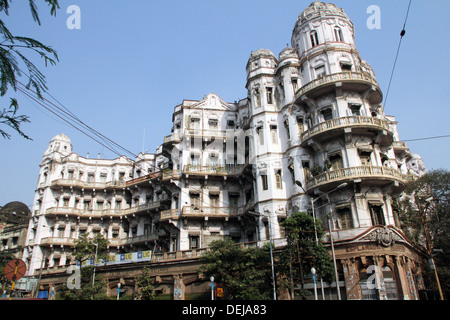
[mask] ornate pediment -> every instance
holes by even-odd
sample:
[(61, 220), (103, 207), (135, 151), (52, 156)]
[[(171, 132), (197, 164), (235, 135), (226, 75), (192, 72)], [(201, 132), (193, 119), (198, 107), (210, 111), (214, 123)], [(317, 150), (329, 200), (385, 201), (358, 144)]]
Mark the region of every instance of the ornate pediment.
[(356, 241), (360, 242), (362, 241), (375, 242), (379, 245), (384, 247), (388, 247), (393, 245), (397, 242), (404, 242), (408, 243), (409, 241), (398, 231), (394, 228), (389, 226), (382, 227), (376, 227), (372, 229), (367, 233), (358, 238)]
[(210, 93), (203, 98), (203, 100), (191, 106), (191, 108), (196, 109), (211, 109), (222, 110), (226, 111), (233, 110), (233, 104), (231, 104), (224, 102), (222, 98), (220, 98), (217, 94), (213, 93)]

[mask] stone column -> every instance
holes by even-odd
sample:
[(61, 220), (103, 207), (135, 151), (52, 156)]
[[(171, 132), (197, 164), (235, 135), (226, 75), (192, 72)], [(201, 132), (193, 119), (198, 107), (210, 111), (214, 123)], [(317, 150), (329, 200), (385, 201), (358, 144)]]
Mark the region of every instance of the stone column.
[(354, 257), (349, 259), (344, 259), (340, 260), (343, 266), (344, 277), (345, 283), (346, 295), (348, 300), (361, 300), (362, 298), (361, 292), (359, 284), (359, 276)]
[(179, 275), (174, 275), (174, 300), (185, 300), (185, 286), (183, 282), (182, 274), (177, 274)]

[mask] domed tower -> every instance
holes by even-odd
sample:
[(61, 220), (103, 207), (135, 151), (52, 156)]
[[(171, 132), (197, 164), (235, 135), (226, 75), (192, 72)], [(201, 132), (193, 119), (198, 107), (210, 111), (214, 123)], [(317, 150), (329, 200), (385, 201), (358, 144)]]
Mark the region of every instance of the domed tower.
[[(304, 152), (309, 154), (308, 163), (302, 163), (305, 180), (299, 181), (311, 201), (309, 209), (314, 205), (316, 216), (328, 231), (328, 241), (334, 239), (341, 278), (347, 283), (358, 277), (357, 273), (372, 264), (388, 268), (399, 276), (404, 270), (395, 263), (401, 259), (397, 254), (385, 255), (383, 259), (378, 259), (377, 255), (385, 254), (385, 247), (392, 247), (394, 237), (406, 245), (398, 250), (407, 250), (409, 243), (402, 235), (396, 211), (395, 200), (404, 189), (405, 179), (400, 170), (393, 145), (394, 137), (391, 121), (384, 113), (382, 105), (382, 94), (371, 67), (360, 57), (355, 45), (353, 24), (343, 10), (332, 4), (315, 1), (299, 15), (292, 34), (292, 47), (296, 49), (299, 59), (300, 84), (294, 98), (296, 106), (304, 117), (300, 139), (300, 145)], [(364, 284), (346, 292), (347, 298), (356, 299), (364, 297)], [(367, 245), (371, 252), (365, 250), (366, 241), (373, 239), (381, 241), (385, 236), (387, 244)], [(397, 288), (399, 292), (406, 289)]]
[(50, 142), (48, 147), (44, 154), (44, 158), (53, 154), (54, 157), (57, 153), (57, 157), (63, 157), (68, 155), (72, 153), (72, 144), (70, 139), (67, 135), (63, 134), (58, 134), (60, 135), (55, 136)]

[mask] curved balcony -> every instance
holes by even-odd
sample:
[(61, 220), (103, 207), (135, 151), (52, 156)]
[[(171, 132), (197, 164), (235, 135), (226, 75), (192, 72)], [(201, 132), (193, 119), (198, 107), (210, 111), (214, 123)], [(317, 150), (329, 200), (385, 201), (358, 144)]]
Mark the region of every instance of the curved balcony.
[(105, 182), (90, 182), (84, 181), (77, 179), (58, 179), (51, 182), (51, 188), (60, 187), (69, 187), (81, 189), (121, 189), (125, 187), (125, 181), (122, 180)]
[(382, 93), (376, 80), (369, 73), (355, 72), (343, 72), (339, 73), (329, 74), (309, 82), (300, 88), (296, 93), (296, 100), (300, 100), (304, 96), (311, 98), (315, 98), (334, 90), (338, 87), (340, 87), (344, 90), (350, 90), (360, 92), (373, 88), (373, 91), (368, 98), (371, 103), (382, 103)]
[(148, 184), (150, 180), (155, 180), (161, 177), (161, 171), (157, 171), (155, 172), (154, 172), (144, 176), (130, 180), (125, 183), (125, 186), (128, 187), (142, 185)]
[(55, 245), (66, 246), (74, 246), (76, 245), (75, 241), (76, 239), (75, 238), (57, 237), (47, 237), (42, 239), (41, 240), (40, 245), (43, 246), (51, 246)]
[(243, 174), (242, 173), (244, 169), (244, 165), (236, 165), (223, 167), (221, 166), (211, 166), (189, 165), (185, 165), (183, 170), (183, 174), (197, 176), (230, 176)]
[(301, 145), (304, 146), (311, 138), (322, 139), (328, 139), (343, 133), (343, 129), (351, 128), (353, 133), (362, 133), (370, 131), (382, 131), (384, 130), (389, 131), (389, 125), (388, 121), (373, 117), (367, 116), (350, 116), (346, 117), (342, 117), (328, 120), (313, 126), (301, 134), (302, 141)]
[(308, 191), (314, 188), (321, 187), (327, 185), (330, 189), (333, 188), (339, 184), (344, 182), (348, 182), (357, 179), (364, 179), (374, 185), (381, 185), (397, 181), (403, 186), (406, 182), (406, 178), (399, 170), (387, 167), (371, 166), (359, 166), (355, 167), (343, 168), (331, 171), (324, 172), (306, 180), (306, 187)]
[(62, 216), (67, 217), (71, 216), (80, 217), (93, 218), (114, 217), (119, 217), (123, 215), (123, 210), (107, 209), (100, 210), (84, 209), (78, 209), (70, 207), (54, 207), (46, 210), (45, 215), (48, 216)]
[(182, 218), (216, 218), (227, 219), (231, 217), (237, 217), (244, 213), (244, 207), (228, 207), (194, 206), (183, 206), (183, 209), (172, 209), (161, 211), (160, 217), (160, 221), (175, 220)]

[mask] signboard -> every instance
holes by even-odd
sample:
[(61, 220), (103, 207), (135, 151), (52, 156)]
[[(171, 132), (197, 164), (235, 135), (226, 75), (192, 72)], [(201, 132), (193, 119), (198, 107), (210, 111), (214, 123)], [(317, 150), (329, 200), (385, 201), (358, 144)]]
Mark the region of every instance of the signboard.
[[(82, 266), (97, 266), (112, 265), (117, 264), (132, 263), (146, 261), (150, 261), (152, 257), (152, 250), (147, 250), (149, 251), (144, 251), (127, 253), (114, 255), (110, 255), (106, 261), (102, 259), (97, 259), (94, 263), (94, 259), (87, 260), (82, 263)], [(80, 262), (77, 262), (78, 267)]]
[(16, 259), (11, 261), (5, 266), (4, 273), (6, 278), (12, 281), (16, 281), (23, 277), (27, 270), (26, 263), (19, 259)]

